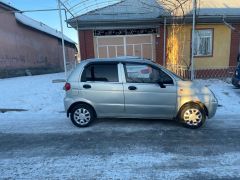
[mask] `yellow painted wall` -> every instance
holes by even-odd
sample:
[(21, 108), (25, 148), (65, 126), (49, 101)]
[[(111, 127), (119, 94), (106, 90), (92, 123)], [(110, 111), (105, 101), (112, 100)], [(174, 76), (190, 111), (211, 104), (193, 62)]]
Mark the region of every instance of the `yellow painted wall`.
[[(203, 28), (205, 29), (209, 28), (213, 29), (213, 57), (195, 57), (194, 60), (196, 69), (222, 68), (228, 67), (229, 63), (230, 52), (231, 36), (231, 31), (228, 27), (224, 25), (214, 24), (209, 24), (205, 25), (197, 25), (196, 28)], [(190, 65), (191, 50), (190, 52), (191, 46), (191, 33), (192, 25), (185, 25), (179, 26), (169, 26), (168, 29), (167, 53), (167, 64), (178, 64), (186, 66)]]

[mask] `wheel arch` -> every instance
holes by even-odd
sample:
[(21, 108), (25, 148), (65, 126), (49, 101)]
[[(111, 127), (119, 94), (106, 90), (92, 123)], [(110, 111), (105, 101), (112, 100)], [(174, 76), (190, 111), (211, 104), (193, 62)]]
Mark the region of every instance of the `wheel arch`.
[(183, 108), (188, 105), (195, 104), (199, 105), (205, 112), (207, 117), (209, 113), (207, 108), (202, 102), (198, 101), (191, 101), (187, 102), (182, 105), (181, 106), (178, 111), (177, 116), (178, 118)]
[(93, 112), (94, 112), (94, 116), (97, 117), (97, 114), (94, 107), (92, 107), (94, 106), (89, 103), (82, 101), (78, 101), (76, 102), (75, 102), (72, 104), (71, 105), (68, 109), (67, 112), (67, 117), (69, 117), (69, 115), (72, 109), (77, 105), (81, 104), (82, 105), (86, 105), (92, 108)]

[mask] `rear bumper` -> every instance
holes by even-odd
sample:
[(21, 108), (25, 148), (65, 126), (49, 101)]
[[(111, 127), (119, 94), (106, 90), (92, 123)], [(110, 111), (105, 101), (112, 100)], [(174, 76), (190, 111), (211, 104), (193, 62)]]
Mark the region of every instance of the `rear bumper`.
[(65, 112), (67, 113), (70, 107), (73, 103), (73, 100), (70, 98), (65, 97), (64, 100), (64, 104)]
[(232, 80), (232, 84), (237, 87), (240, 87), (240, 79), (236, 77), (233, 77)]

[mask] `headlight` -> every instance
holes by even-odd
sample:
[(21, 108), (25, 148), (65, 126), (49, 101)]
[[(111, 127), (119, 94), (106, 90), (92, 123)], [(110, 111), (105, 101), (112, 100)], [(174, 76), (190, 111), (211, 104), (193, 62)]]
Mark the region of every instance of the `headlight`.
[(237, 77), (238, 75), (238, 71), (237, 70), (235, 74), (236, 74)]

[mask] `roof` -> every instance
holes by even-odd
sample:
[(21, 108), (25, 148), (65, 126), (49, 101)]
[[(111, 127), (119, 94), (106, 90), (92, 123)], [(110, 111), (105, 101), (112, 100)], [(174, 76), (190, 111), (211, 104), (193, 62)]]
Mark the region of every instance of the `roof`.
[[(193, 10), (192, 5), (192, 0), (167, 0), (169, 1), (161, 0), (122, 0), (121, 2), (115, 3), (102, 8), (96, 8), (96, 9), (86, 13), (70, 19), (67, 21), (72, 27), (76, 28), (78, 22), (78, 29), (91, 28), (122, 27), (131, 25), (135, 26), (137, 24), (143, 25), (156, 24), (163, 21), (163, 17), (175, 18), (177, 16), (188, 16), (191, 18)], [(240, 22), (240, 0), (197, 0), (197, 17), (201, 18), (204, 17), (201, 22), (222, 22), (222, 18), (226, 16), (237, 16), (238, 18), (235, 17), (234, 22)], [(175, 2), (176, 6), (171, 5)], [(217, 18), (212, 16), (218, 16), (218, 20)], [(80, 0), (78, 0), (78, 1), (80, 5)], [(228, 20), (232, 20), (229, 17)], [(172, 10), (174, 12), (171, 14)], [(72, 0), (65, 0), (70, 1)]]
[(77, 16), (82, 15), (95, 10), (98, 9), (100, 9), (108, 6), (113, 5), (122, 1), (124, 0), (62, 0), (65, 7), (69, 9), (74, 16)]
[(156, 64), (156, 63), (150, 60), (143, 58), (135, 56), (123, 56), (121, 57), (105, 58), (94, 58), (82, 61), (81, 62), (80, 64), (87, 64), (95, 62), (101, 63), (102, 62), (136, 62), (145, 63)]
[[(199, 23), (222, 23), (226, 22), (231, 23), (240, 23), (240, 0), (197, 0), (196, 13), (196, 22)], [(181, 12), (184, 12), (184, 22), (187, 23), (192, 23), (193, 8), (192, 7), (192, 1), (187, 1), (183, 6), (183, 11), (179, 8), (177, 13), (175, 14), (178, 16), (182, 17), (183, 13)], [(172, 18), (173, 17), (170, 17), (168, 22), (172, 23), (173, 18), (176, 23), (178, 20), (181, 24), (181, 18), (176, 21), (176, 17)]]
[[(25, 25), (40, 31), (55, 37), (61, 39), (62, 37), (62, 33), (46, 25), (41, 22), (35, 20), (27, 16), (23, 15), (19, 9), (17, 9), (10, 4), (2, 0), (0, 0), (0, 5), (2, 5), (10, 9), (11, 10), (16, 12), (15, 15), (16, 20), (21, 23)], [(64, 40), (72, 44), (77, 44), (73, 40), (64, 35)]]
[[(227, 16), (231, 16), (240, 15), (240, 0), (198, 0), (197, 9), (197, 15), (204, 16), (208, 16), (206, 15), (213, 16), (223, 16), (223, 15)], [(188, 14), (192, 14), (192, 6), (188, 6), (188, 9), (185, 5), (187, 15)]]
[(149, 0), (146, 2), (144, 2), (140, 0), (124, 0), (124, 1), (117, 3), (113, 5), (98, 9), (94, 10), (83, 15), (79, 16), (79, 20), (112, 20), (112, 19), (116, 20), (120, 20), (124, 19), (125, 20), (130, 18), (131, 19), (147, 19), (156, 18), (160, 15), (162, 15), (167, 12), (163, 9), (160, 9), (160, 7), (156, 0)]
[(115, 24), (121, 24), (121, 22), (125, 22), (128, 21), (130, 25), (130, 23), (139, 21), (141, 22), (145, 21), (148, 22), (149, 20), (149, 24), (152, 24), (154, 20), (160, 16), (165, 14), (169, 12), (162, 8), (156, 0), (122, 0), (121, 2), (110, 5), (103, 8), (99, 8), (91, 11), (87, 13), (71, 19), (67, 21), (70, 24), (74, 27), (76, 27), (76, 20), (79, 22), (78, 27), (82, 28), (88, 24), (100, 24), (96, 26), (106, 26), (108, 22), (110, 25)]
[(3, 0), (0, 0), (0, 4), (1, 4), (10, 9), (15, 11), (19, 11), (17, 8), (13, 7), (13, 5), (12, 4), (7, 2)]
[[(40, 31), (45, 33), (51, 35), (60, 39), (62, 38), (62, 33), (42, 23), (34, 20), (20, 13), (15, 13), (16, 20), (21, 23), (25, 25)], [(70, 43), (75, 44), (76, 44), (75, 42), (66, 36), (64, 34), (64, 40)]]

